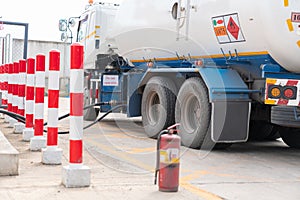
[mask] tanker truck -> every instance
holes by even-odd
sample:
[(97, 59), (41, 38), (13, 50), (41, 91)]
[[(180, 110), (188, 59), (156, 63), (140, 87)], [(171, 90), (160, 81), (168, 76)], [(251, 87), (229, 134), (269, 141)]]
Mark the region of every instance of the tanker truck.
[[(90, 2), (86, 9), (80, 16), (78, 22), (76, 42), (83, 44), (85, 49), (84, 63), (85, 75), (85, 104), (90, 105), (97, 101), (112, 101), (125, 102), (127, 106), (119, 112), (125, 112), (128, 117), (141, 116), (145, 132), (150, 138), (156, 138), (160, 131), (175, 123), (179, 123), (179, 134), (182, 140), (182, 145), (193, 148), (205, 148), (212, 145), (223, 148), (235, 143), (245, 142), (251, 139), (272, 140), (281, 137), (285, 144), (293, 148), (300, 148), (300, 42), (300, 1), (294, 0), (246, 0), (124, 0), (113, 3), (109, 2)], [(94, 120), (100, 112), (106, 112), (112, 107), (107, 105), (85, 111), (85, 120)], [(70, 34), (68, 30), (75, 20), (60, 20), (60, 29), (64, 38), (68, 38)]]

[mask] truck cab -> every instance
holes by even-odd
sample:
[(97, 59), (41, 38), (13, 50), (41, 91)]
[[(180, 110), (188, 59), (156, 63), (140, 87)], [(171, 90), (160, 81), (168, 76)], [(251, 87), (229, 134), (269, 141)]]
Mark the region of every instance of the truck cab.
[(105, 3), (99, 2), (92, 5), (88, 6), (86, 10), (80, 17), (78, 25), (77, 36), (77, 41), (84, 45), (85, 51), (85, 59), (84, 61), (85, 69), (96, 69), (95, 59), (98, 54), (111, 54), (113, 47), (111, 43), (110, 44), (109, 34), (112, 28), (113, 22), (115, 18), (116, 13), (120, 5), (119, 4)]

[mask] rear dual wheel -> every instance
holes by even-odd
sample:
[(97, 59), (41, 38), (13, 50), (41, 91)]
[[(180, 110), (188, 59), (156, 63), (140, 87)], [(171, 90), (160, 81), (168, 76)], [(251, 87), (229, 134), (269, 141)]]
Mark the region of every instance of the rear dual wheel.
[(148, 82), (145, 88), (142, 99), (142, 105), (141, 109), (142, 115), (142, 120), (145, 131), (148, 137), (156, 138), (161, 131), (174, 124), (174, 110), (176, 98), (176, 89), (175, 85), (172, 80), (162, 77), (152, 77)]
[(280, 135), (284, 143), (288, 145), (289, 147), (297, 149), (300, 149), (300, 129), (296, 128), (280, 127), (279, 130)]
[(209, 129), (210, 120), (211, 112), (211, 106), (208, 100), (208, 93), (205, 85), (201, 79), (196, 77), (186, 80), (179, 90), (177, 100), (175, 114), (175, 121), (180, 124), (180, 129), (179, 133), (183, 145), (193, 148), (199, 148), (203, 143)]
[(142, 100), (142, 119), (146, 134), (152, 138), (156, 138), (160, 131), (175, 123), (180, 123), (179, 134), (181, 138), (182, 145), (193, 148), (210, 149), (214, 148), (217, 149), (224, 149), (232, 144), (215, 144), (211, 139), (210, 127), (211, 113), (211, 105), (209, 102), (208, 92), (204, 82), (199, 77), (194, 77), (186, 80), (181, 87), (176, 98), (176, 88), (173, 82), (169, 79), (161, 77), (155, 77), (150, 79), (145, 88)]

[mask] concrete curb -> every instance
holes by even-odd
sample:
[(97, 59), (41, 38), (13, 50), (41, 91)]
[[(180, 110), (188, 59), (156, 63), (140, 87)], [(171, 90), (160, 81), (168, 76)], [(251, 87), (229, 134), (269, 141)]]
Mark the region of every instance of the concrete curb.
[(19, 173), (19, 153), (9, 142), (0, 130), (0, 176), (7, 176), (18, 175)]

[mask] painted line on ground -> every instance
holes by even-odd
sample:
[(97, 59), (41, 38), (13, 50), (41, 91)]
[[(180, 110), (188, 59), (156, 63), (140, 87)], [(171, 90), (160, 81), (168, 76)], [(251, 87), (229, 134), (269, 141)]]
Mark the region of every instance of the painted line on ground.
[[(206, 200), (220, 200), (224, 199), (214, 194), (207, 191), (201, 189), (195, 186), (188, 182), (191, 181), (197, 178), (202, 175), (208, 174), (210, 172), (201, 171), (197, 171), (193, 173), (183, 177), (179, 179), (180, 185), (181, 187), (190, 192)], [(86, 138), (85, 137), (84, 142), (88, 142), (89, 144), (97, 147), (107, 152), (108, 153), (120, 158), (126, 161), (131, 164), (135, 165), (150, 172), (154, 173), (156, 168), (138, 160), (127, 155), (126, 156), (126, 152), (113, 150), (111, 146), (108, 146), (97, 142), (91, 138)]]

